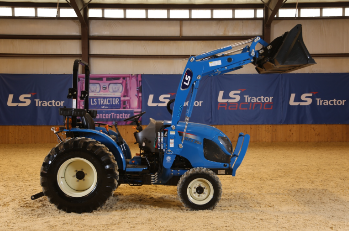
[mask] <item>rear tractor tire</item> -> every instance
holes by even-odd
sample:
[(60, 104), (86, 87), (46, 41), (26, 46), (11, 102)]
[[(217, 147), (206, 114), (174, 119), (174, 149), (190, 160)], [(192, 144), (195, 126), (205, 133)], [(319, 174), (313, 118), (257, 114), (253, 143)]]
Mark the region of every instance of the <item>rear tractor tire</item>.
[(77, 212), (75, 213), (91, 212), (102, 206), (113, 193), (118, 185), (118, 166), (112, 153), (102, 144), (93, 139), (85, 138), (75, 138), (62, 142), (54, 147), (44, 160), (41, 170), (41, 184), (44, 195), (48, 197), (49, 201), (55, 205), (59, 209), (68, 212)]
[(191, 210), (212, 210), (217, 204), (221, 198), (222, 190), (221, 182), (214, 172), (208, 169), (200, 167), (201, 168), (193, 168), (188, 171), (182, 175), (178, 183), (177, 188), (178, 195), (180, 200), (185, 207)]

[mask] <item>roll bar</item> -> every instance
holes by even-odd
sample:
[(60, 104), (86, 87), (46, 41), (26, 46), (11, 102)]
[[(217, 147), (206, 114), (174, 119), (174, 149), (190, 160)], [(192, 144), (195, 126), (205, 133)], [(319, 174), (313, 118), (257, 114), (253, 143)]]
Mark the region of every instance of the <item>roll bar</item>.
[[(66, 117), (71, 115), (72, 119), (72, 127), (75, 127), (77, 124), (77, 118), (75, 117), (82, 117), (86, 115), (87, 112), (92, 118), (96, 118), (97, 114), (97, 110), (89, 110), (89, 92), (90, 72), (88, 63), (85, 62), (79, 59), (78, 59), (74, 61), (73, 68), (73, 75), (72, 88), (69, 88), (67, 98), (72, 99), (73, 99), (73, 103), (72, 108), (60, 108), (60, 114)], [(80, 95), (80, 100), (84, 100), (84, 108), (82, 109), (78, 109), (77, 101), (78, 95), (78, 75), (79, 65), (81, 65), (85, 67), (85, 90), (81, 90)]]

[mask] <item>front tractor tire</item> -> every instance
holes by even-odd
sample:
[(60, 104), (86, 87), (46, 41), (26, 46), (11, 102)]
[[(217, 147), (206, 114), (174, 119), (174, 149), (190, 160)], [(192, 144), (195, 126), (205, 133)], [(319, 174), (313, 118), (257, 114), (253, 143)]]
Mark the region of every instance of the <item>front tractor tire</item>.
[(102, 206), (113, 193), (118, 185), (118, 166), (112, 153), (102, 144), (93, 139), (85, 138), (73, 138), (62, 142), (52, 149), (44, 160), (41, 170), (41, 184), (44, 195), (48, 197), (49, 201), (55, 205), (59, 209), (68, 212), (77, 212), (75, 213), (91, 212)]
[(212, 210), (216, 206), (219, 201), (221, 197), (222, 192), (222, 188), (221, 183), (219, 179), (215, 174), (215, 173), (208, 169), (199, 167), (201, 168), (193, 168), (183, 174), (178, 183), (177, 188), (178, 195), (180, 200), (185, 207), (191, 210)]

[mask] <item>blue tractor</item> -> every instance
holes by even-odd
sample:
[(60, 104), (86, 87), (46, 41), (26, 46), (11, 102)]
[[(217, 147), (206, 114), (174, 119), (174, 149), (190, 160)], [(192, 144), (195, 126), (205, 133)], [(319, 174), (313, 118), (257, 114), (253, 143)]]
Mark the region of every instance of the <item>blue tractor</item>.
[[(230, 175), (234, 176), (244, 157), (247, 150), (250, 138), (248, 134), (241, 133), (234, 148), (228, 137), (218, 129), (207, 125), (189, 122), (199, 84), (203, 76), (214, 76), (236, 70), (247, 64), (251, 63), (255, 65), (258, 73), (276, 73), (289, 72), (315, 63), (305, 46), (303, 42), (301, 25), (297, 25), (292, 30), (277, 38), (269, 44), (259, 37), (189, 58), (177, 90), (176, 99), (168, 102), (168, 109), (172, 116), (172, 121), (162, 121), (151, 119), (149, 125), (143, 129), (139, 121), (144, 112), (126, 119), (126, 121), (133, 121), (137, 126), (134, 135), (140, 150), (140, 154), (132, 156), (129, 147), (119, 132), (116, 124), (112, 127), (94, 122), (97, 112), (89, 109), (89, 65), (80, 60), (74, 61), (73, 76), (73, 87), (69, 89), (68, 98), (73, 99), (73, 108), (60, 108), (60, 113), (64, 118), (65, 122), (64, 126), (52, 130), (60, 140), (59, 144), (51, 150), (44, 160), (40, 174), (40, 180), (43, 191), (32, 196), (33, 200), (45, 195), (60, 210), (79, 213), (91, 212), (102, 206), (120, 184), (127, 184), (136, 186), (145, 185), (170, 185), (177, 186), (178, 197), (185, 207), (192, 210), (213, 209), (220, 200), (222, 193), (222, 187), (218, 175)], [(81, 92), (81, 99), (85, 100), (84, 109), (76, 109), (78, 68), (81, 63), (85, 68), (85, 90)], [(182, 113), (183, 107), (189, 93), (189, 102), (184, 121), (179, 121)], [(230, 51), (235, 47), (249, 43), (251, 44), (239, 49)], [(60, 135), (64, 131), (68, 139), (63, 140)], [(261, 45), (262, 49), (256, 50), (257, 43)], [(169, 105), (174, 102), (173, 109)]]

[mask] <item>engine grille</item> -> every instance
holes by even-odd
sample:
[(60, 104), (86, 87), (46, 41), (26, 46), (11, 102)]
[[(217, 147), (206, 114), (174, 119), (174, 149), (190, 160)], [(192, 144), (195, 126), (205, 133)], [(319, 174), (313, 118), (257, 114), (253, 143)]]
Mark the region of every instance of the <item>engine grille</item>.
[(204, 139), (203, 143), (204, 153), (204, 157), (208, 160), (216, 162), (225, 163), (230, 163), (230, 155), (228, 155), (220, 148), (218, 144), (217, 144), (213, 141), (208, 139)]

